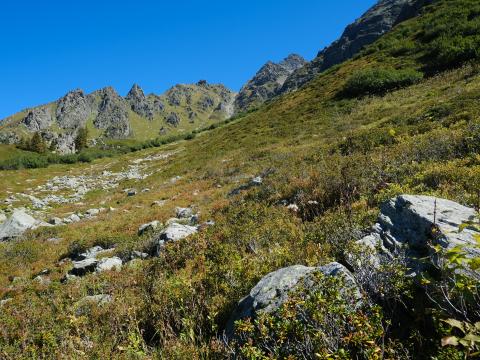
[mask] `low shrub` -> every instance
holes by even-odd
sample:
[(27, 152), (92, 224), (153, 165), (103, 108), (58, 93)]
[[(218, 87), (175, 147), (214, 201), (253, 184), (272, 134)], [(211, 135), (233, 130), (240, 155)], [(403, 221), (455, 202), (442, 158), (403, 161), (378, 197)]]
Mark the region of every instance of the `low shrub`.
[(376, 94), (383, 94), (388, 91), (401, 88), (412, 85), (422, 80), (423, 76), (421, 72), (411, 69), (398, 70), (391, 68), (377, 68), (373, 69), (369, 69), (356, 72), (348, 79), (340, 95), (346, 97), (357, 97)]

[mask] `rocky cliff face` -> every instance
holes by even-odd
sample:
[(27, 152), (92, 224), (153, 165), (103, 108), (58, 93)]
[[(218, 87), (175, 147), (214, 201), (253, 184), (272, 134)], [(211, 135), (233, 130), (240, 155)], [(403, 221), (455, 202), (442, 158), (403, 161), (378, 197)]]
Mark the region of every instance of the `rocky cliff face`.
[(98, 114), (94, 122), (95, 127), (99, 129), (104, 129), (108, 138), (124, 138), (129, 136), (130, 132), (130, 126), (128, 116), (127, 107), (124, 99), (119, 96), (113, 88), (109, 87), (101, 90), (100, 95), (101, 101), (98, 110)]
[(279, 93), (289, 92), (297, 89), (313, 79), (315, 75), (335, 65), (350, 59), (364, 47), (372, 43), (380, 37), (391, 30), (395, 25), (417, 15), (420, 9), (429, 0), (381, 0), (357, 20), (346, 28), (340, 38), (328, 47), (318, 53), (317, 57), (309, 63), (293, 72), (286, 80)]
[(268, 100), (276, 95), (278, 91), (282, 86), (289, 75), (306, 64), (306, 61), (299, 55), (292, 54), (279, 63), (274, 63), (270, 61), (265, 64), (247, 84), (243, 86), (235, 100), (235, 111), (240, 112), (245, 111), (262, 103)]
[(85, 126), (86, 122), (92, 111), (83, 91), (78, 89), (68, 93), (62, 98), (57, 101), (56, 118), (58, 125), (63, 129), (76, 129)]

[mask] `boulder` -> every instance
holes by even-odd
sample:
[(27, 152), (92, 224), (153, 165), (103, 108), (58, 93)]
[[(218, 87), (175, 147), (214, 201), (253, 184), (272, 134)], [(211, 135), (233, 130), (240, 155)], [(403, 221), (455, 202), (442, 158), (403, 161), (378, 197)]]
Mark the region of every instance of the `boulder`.
[(234, 326), (234, 322), (241, 319), (249, 318), (253, 318), (260, 313), (272, 313), (279, 309), (289, 298), (290, 293), (296, 289), (300, 281), (303, 280), (304, 285), (309, 288), (315, 288), (315, 283), (310, 276), (316, 272), (320, 272), (328, 276), (341, 276), (345, 281), (345, 285), (352, 289), (355, 297), (360, 298), (361, 296), (354, 279), (349, 270), (339, 263), (334, 262), (324, 266), (318, 267), (307, 267), (300, 265), (296, 265), (280, 269), (270, 273), (261, 279), (248, 295), (239, 302), (228, 323), (226, 332), (229, 336), (233, 334)]
[(141, 225), (138, 230), (138, 235), (140, 236), (148, 232), (150, 232), (154, 231), (160, 226), (160, 222), (157, 220)]
[(173, 241), (177, 241), (185, 238), (197, 232), (198, 231), (197, 227), (176, 223), (171, 223), (161, 232), (154, 242), (154, 250), (153, 252), (156, 257), (160, 254), (162, 248), (166, 242)]
[(193, 210), (190, 208), (185, 208), (177, 207), (176, 210), (176, 217), (180, 219), (185, 219), (189, 218), (193, 216)]
[(181, 239), (185, 238), (197, 232), (197, 228), (192, 226), (175, 223), (171, 223), (167, 228), (163, 230), (159, 237), (159, 239), (166, 242), (169, 241), (177, 241)]
[(55, 226), (63, 225), (63, 223), (62, 219), (61, 219), (57, 217), (52, 217), (54, 218), (49, 219), (48, 223)]
[(99, 295), (94, 295), (86, 296), (84, 297), (75, 304), (76, 311), (75, 312), (76, 316), (80, 316), (84, 315), (88, 312), (89, 308), (92, 304), (99, 306), (105, 305), (112, 302), (112, 296), (107, 294), (97, 294)]
[(93, 208), (95, 209), (90, 209), (85, 212), (85, 215), (91, 217), (98, 215), (101, 212), (99, 211), (101, 210)]
[(7, 220), (0, 225), (0, 240), (5, 240), (17, 237), (21, 235), (26, 231), (30, 229), (34, 229), (43, 226), (50, 226), (50, 225), (37, 220), (23, 211), (21, 210), (16, 210)]
[(76, 223), (74, 222), (79, 222), (81, 219), (77, 214), (73, 214), (68, 217), (68, 218), (71, 222)]
[(98, 261), (96, 258), (92, 257), (82, 260), (73, 262), (73, 267), (70, 271), (69, 273), (70, 275), (79, 276), (83, 276), (87, 274), (88, 273), (95, 271)]
[(480, 256), (474, 249), (469, 248), (468, 244), (475, 244), (475, 236), (480, 235), (477, 231), (470, 227), (461, 227), (462, 225), (475, 220), (477, 215), (473, 208), (466, 207), (452, 201), (429, 196), (413, 195), (401, 195), (382, 204), (378, 222), (374, 225), (372, 232), (357, 242), (358, 245), (367, 247), (371, 250), (378, 250), (377, 256), (385, 256), (391, 258), (397, 255), (401, 251), (405, 251), (412, 273), (422, 271), (424, 262), (416, 260), (431, 254), (431, 245), (439, 245), (446, 249), (452, 248), (458, 245), (463, 247), (471, 252), (472, 256)]
[(98, 273), (106, 271), (114, 271), (112, 270), (120, 271), (123, 263), (121, 259), (118, 257), (112, 257), (110, 258), (103, 258), (99, 260), (96, 266), (96, 272)]

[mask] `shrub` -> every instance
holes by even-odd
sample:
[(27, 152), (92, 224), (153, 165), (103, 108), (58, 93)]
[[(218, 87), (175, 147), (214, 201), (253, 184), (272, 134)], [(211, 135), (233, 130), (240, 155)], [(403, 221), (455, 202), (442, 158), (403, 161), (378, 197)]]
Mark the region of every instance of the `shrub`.
[(420, 81), (423, 77), (422, 73), (412, 69), (399, 70), (386, 68), (377, 68), (375, 69), (371, 69), (363, 70), (353, 74), (347, 81), (341, 93), (342, 96), (351, 97), (357, 97), (372, 94), (383, 94), (388, 91), (412, 85)]
[(379, 308), (366, 305), (358, 306), (352, 289), (345, 287), (342, 279), (316, 274), (315, 289), (310, 290), (300, 287), (296, 293), (274, 314), (262, 314), (254, 321), (249, 320), (238, 322), (236, 327), (240, 340), (240, 346), (238, 350), (240, 358), (251, 359), (275, 358), (282, 359), (298, 358), (309, 359), (372, 359), (379, 353), (384, 333), (381, 314)]

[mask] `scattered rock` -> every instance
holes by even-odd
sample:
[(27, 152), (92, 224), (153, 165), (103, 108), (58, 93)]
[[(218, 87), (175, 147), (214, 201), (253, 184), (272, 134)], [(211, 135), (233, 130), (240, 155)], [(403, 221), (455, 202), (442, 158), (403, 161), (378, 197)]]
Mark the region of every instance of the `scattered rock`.
[(176, 217), (180, 219), (184, 219), (192, 217), (193, 213), (193, 210), (190, 208), (185, 208), (177, 207), (176, 210)]
[(159, 224), (161, 223), (157, 220), (141, 225), (138, 230), (138, 235), (140, 236), (148, 232), (152, 232), (158, 229), (161, 224)]
[(98, 261), (97, 259), (91, 257), (83, 260), (73, 262), (73, 269), (68, 273), (71, 275), (79, 276), (83, 276), (87, 274), (88, 273), (95, 271)]
[(114, 271), (112, 270), (120, 271), (122, 267), (123, 262), (122, 261), (119, 257), (112, 257), (110, 258), (103, 258), (99, 260), (96, 266), (96, 272), (101, 273), (99, 272), (110, 271)]
[(161, 207), (165, 205), (166, 204), (166, 200), (157, 200), (159, 201), (154, 201), (151, 206), (157, 206)]
[(49, 219), (48, 223), (55, 226), (63, 225), (63, 223), (62, 219), (58, 218), (59, 217), (55, 217), (50, 219)]
[(90, 209), (85, 212), (85, 215), (89, 217), (92, 217), (98, 215), (100, 212), (100, 210), (95, 208), (91, 209)]
[(72, 222), (74, 223), (77, 222), (81, 221), (81, 219), (77, 214), (73, 214), (69, 216), (68, 219)]
[(75, 312), (76, 316), (80, 316), (85, 315), (88, 311), (91, 304), (95, 304), (99, 306), (105, 305), (112, 302), (113, 299), (111, 295), (105, 294), (97, 294), (99, 295), (94, 295), (86, 296), (84, 297), (75, 304), (76, 310)]

